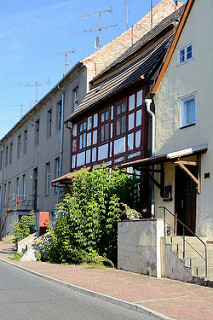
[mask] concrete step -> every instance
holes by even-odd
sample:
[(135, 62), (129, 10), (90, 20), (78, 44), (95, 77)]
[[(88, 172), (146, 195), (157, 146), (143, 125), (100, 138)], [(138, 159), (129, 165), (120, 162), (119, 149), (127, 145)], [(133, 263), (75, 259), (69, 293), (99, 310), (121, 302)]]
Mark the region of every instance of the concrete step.
[[(196, 258), (189, 258), (185, 259), (185, 266), (188, 267), (204, 267), (205, 265), (205, 260), (200, 257)], [(209, 258), (208, 256), (207, 264), (209, 267), (213, 267), (213, 258), (211, 255)]]
[[(185, 259), (195, 258), (199, 258), (200, 256), (205, 257), (205, 250), (203, 249), (199, 249), (201, 250), (186, 250), (185, 252)], [(178, 252), (178, 256), (181, 260), (182, 259), (184, 258), (183, 256), (183, 252), (184, 251), (180, 250)], [(213, 253), (213, 251), (209, 251), (208, 249), (207, 253), (207, 257), (208, 259), (212, 257)]]
[[(193, 267), (191, 268), (192, 274), (193, 276), (204, 277), (206, 276), (205, 269), (205, 267), (201, 267), (195, 268), (197, 267)], [(208, 267), (207, 269), (208, 277), (213, 277), (213, 267)]]
[[(204, 244), (200, 243), (189, 243), (185, 242), (185, 251), (195, 251), (195, 250), (199, 252), (200, 253), (205, 252), (205, 248)], [(179, 244), (172, 244), (172, 250), (173, 252), (178, 251), (183, 251), (183, 243)], [(208, 251), (213, 253), (213, 245), (211, 244), (206, 244), (207, 251)]]
[[(197, 238), (195, 237), (185, 236), (185, 240), (187, 243), (194, 244), (199, 244), (202, 242)], [(182, 244), (183, 242), (183, 237), (179, 236), (178, 236), (169, 237), (172, 239), (168, 240), (172, 242), (170, 243), (177, 244)], [(200, 237), (201, 240), (205, 243), (207, 239), (207, 237)]]

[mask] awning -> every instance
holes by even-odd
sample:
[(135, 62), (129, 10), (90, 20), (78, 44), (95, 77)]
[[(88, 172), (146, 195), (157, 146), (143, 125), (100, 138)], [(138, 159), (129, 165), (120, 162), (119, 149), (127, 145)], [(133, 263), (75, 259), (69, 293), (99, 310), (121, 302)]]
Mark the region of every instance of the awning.
[(145, 167), (160, 164), (166, 162), (174, 162), (179, 159), (182, 158), (190, 156), (207, 152), (208, 148), (208, 145), (203, 145), (201, 146), (191, 147), (189, 148), (158, 156), (147, 158), (137, 160), (129, 162), (124, 163), (119, 166), (122, 168), (133, 167), (137, 168), (138, 167)]
[(60, 185), (58, 184), (64, 185), (69, 184), (73, 177), (74, 176), (80, 173), (85, 171), (89, 171), (91, 170), (91, 166), (88, 166), (90, 167), (80, 169), (80, 170), (72, 172), (70, 172), (66, 174), (51, 181), (52, 186), (54, 187), (58, 187)]

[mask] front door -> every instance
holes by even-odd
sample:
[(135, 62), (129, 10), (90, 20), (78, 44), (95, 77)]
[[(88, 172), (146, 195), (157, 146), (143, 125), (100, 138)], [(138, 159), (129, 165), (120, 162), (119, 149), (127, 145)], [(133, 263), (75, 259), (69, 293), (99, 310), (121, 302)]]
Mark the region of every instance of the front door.
[[(190, 177), (188, 174), (178, 167), (176, 167), (175, 178), (175, 211), (177, 214), (178, 219), (182, 221), (189, 229), (195, 233), (196, 227), (196, 185), (194, 181)], [(181, 236), (183, 233), (183, 228), (181, 224), (177, 222), (177, 233)], [(196, 175), (196, 168), (194, 167), (189, 169), (194, 171), (193, 174)], [(186, 235), (192, 235), (188, 230), (184, 230)]]

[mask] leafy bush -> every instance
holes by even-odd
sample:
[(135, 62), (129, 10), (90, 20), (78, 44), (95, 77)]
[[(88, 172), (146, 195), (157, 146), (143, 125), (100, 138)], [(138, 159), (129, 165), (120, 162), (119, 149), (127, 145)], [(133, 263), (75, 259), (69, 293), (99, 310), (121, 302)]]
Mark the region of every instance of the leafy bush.
[(55, 225), (49, 224), (48, 230), (49, 234), (48, 240), (41, 245), (41, 251), (43, 259), (53, 262), (86, 263), (95, 261), (101, 263), (112, 261), (114, 263), (116, 262), (117, 238), (117, 221), (122, 219), (121, 201), (133, 205), (135, 201), (135, 180), (124, 173), (120, 173), (118, 169), (111, 171), (104, 167), (89, 172), (84, 171), (74, 176), (71, 182), (72, 195), (66, 194), (62, 202), (58, 205), (58, 209), (62, 212)]
[(12, 232), (14, 236), (14, 243), (16, 243), (28, 236), (34, 232), (35, 232), (35, 222), (36, 220), (34, 211), (31, 211), (29, 215), (22, 215), (20, 219), (18, 220), (13, 220), (12, 225), (11, 223), (12, 228)]

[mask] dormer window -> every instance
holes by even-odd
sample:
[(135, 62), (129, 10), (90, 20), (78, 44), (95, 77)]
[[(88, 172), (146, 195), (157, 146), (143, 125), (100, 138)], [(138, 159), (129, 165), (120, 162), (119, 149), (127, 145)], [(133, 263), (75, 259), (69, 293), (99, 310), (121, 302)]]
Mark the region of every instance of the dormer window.
[(177, 56), (177, 64), (180, 65), (184, 64), (189, 61), (193, 58), (193, 44), (192, 42), (178, 49)]

